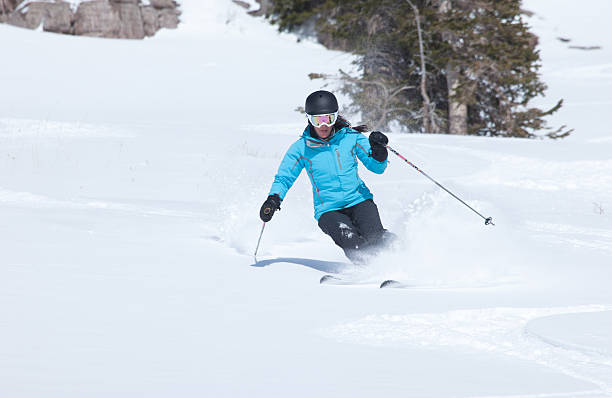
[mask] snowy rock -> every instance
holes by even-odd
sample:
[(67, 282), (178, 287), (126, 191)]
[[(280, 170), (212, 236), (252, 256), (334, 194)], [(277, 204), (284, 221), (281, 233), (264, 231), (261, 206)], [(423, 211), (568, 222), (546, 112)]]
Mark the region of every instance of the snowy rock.
[(145, 36), (143, 20), (140, 7), (134, 2), (130, 3), (124, 2), (115, 6), (118, 12), (120, 21), (120, 29), (119, 36), (120, 38), (139, 39), (143, 39)]
[(8, 15), (13, 12), (18, 4), (19, 4), (20, 0), (0, 0), (0, 22), (6, 22), (8, 18)]
[(256, 10), (252, 11), (248, 13), (254, 16), (261, 16), (269, 14), (273, 7), (273, 5), (272, 0), (255, 0), (260, 4), (260, 8)]
[(14, 9), (14, 4), (8, 0), (7, 0), (5, 5), (5, 0), (0, 0), (0, 23), (6, 23), (8, 19), (9, 15)]
[(68, 1), (58, 0), (0, 0), (3, 7), (0, 7), (0, 21), (24, 28), (35, 29), (42, 25), (44, 31), (68, 34), (110, 38), (141, 39), (148, 36), (153, 36), (159, 29), (166, 28), (174, 29), (178, 27), (180, 12), (178, 8), (178, 3), (172, 0), (72, 0)]
[(93, 0), (95, 1), (81, 3), (76, 12), (75, 17), (74, 34), (79, 35), (98, 37), (119, 37), (121, 30), (121, 22), (118, 10), (105, 0)]
[(143, 28), (146, 36), (153, 36), (157, 31), (160, 27), (158, 21), (158, 11), (153, 8), (154, 7), (149, 6), (141, 7), (141, 13), (143, 24)]
[(26, 13), (24, 15), (25, 27), (32, 29), (38, 28), (41, 24), (44, 18), (45, 14), (46, 6), (50, 4), (47, 3), (33, 3), (29, 5)]
[(251, 5), (247, 2), (240, 0), (232, 0), (233, 2), (242, 7), (246, 9), (247, 10), (249, 10), (250, 6)]
[(60, 33), (71, 33), (73, 16), (69, 4), (63, 1), (59, 1), (55, 3), (43, 2), (32, 2), (27, 4), (27, 7), (22, 7), (21, 10), (14, 11), (7, 15), (6, 22), (13, 25), (25, 28), (34, 29), (38, 28), (42, 24), (45, 31)]
[(176, 10), (172, 9), (163, 9), (159, 11), (158, 21), (160, 28), (167, 28), (172, 29), (177, 27), (179, 22), (179, 14)]
[(25, 28), (27, 27), (24, 15), (18, 12), (13, 12), (9, 14), (0, 14), (0, 22), (5, 23), (7, 23), (11, 25)]
[(69, 34), (72, 32), (73, 17), (73, 13), (69, 4), (64, 2), (58, 3), (50, 3), (46, 4), (42, 30), (51, 32)]
[(171, 0), (150, 0), (150, 2), (151, 6), (157, 9), (162, 9), (169, 8), (173, 9), (177, 7), (177, 5), (175, 1)]

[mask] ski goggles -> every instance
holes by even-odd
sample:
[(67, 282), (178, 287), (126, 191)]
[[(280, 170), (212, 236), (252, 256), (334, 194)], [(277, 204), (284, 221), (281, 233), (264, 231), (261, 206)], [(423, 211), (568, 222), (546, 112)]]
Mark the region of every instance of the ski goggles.
[(324, 125), (329, 127), (333, 126), (336, 121), (338, 117), (338, 112), (334, 112), (334, 113), (315, 115), (306, 114), (309, 121), (313, 126), (318, 127)]

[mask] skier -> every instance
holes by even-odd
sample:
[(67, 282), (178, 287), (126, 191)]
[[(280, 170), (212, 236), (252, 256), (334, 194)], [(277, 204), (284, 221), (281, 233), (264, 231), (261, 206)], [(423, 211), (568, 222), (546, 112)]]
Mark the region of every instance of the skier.
[(308, 124), (300, 138), (288, 149), (281, 163), (267, 198), (260, 209), (260, 218), (265, 222), (270, 221), (275, 211), (280, 209), (281, 202), (303, 169), (307, 172), (313, 189), (314, 216), (323, 232), (330, 236), (337, 245), (343, 249), (347, 257), (354, 263), (364, 263), (390, 242), (394, 235), (384, 229), (372, 194), (358, 175), (357, 158), (371, 171), (380, 175), (386, 170), (388, 153), (386, 146), (388, 138), (379, 131), (373, 131), (367, 139), (362, 133), (367, 130), (366, 126), (351, 127), (347, 120), (337, 114), (339, 109), (337, 100), (333, 93), (321, 90), (308, 95), (305, 104)]

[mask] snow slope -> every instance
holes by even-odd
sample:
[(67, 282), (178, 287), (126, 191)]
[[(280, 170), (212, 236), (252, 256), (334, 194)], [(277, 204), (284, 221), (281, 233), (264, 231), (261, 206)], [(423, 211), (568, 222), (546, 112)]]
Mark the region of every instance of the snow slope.
[[(309, 182), (302, 175), (265, 231), (257, 264), (252, 256), (261, 226), (257, 215), (282, 155), (304, 127), (302, 116), (293, 111), (310, 91), (321, 88), (306, 75), (349, 67), (351, 57), (276, 31), (264, 21), (246, 16), (243, 9), (225, 0), (183, 1), (184, 26), (143, 41), (117, 41), (46, 34), (0, 25), (3, 71), (0, 78), (0, 347), (0, 395), (14, 397), (148, 396), (445, 397), (612, 397), (612, 294), (610, 289), (612, 244), (612, 135), (604, 120), (612, 76), (605, 71), (610, 59), (609, 38), (594, 33), (607, 29), (606, 1), (593, 1), (600, 8), (586, 21), (570, 2), (528, 1), (524, 7), (536, 12), (531, 23), (542, 38), (543, 74), (551, 89), (542, 103), (564, 97), (567, 105), (552, 121), (577, 128), (573, 136), (563, 141), (526, 140), (390, 134), (392, 146), (496, 222), (496, 227), (485, 227), (480, 219), (394, 157), (385, 175), (361, 174), (374, 193), (385, 226), (400, 236), (399, 246), (366, 268), (353, 268), (314, 223)], [(338, 273), (365, 282), (358, 286), (321, 286), (317, 280), (325, 273)], [(574, 51), (554, 38), (560, 29), (574, 40), (604, 47), (595, 52)], [(413, 288), (380, 290), (373, 284), (391, 276), (411, 284)]]

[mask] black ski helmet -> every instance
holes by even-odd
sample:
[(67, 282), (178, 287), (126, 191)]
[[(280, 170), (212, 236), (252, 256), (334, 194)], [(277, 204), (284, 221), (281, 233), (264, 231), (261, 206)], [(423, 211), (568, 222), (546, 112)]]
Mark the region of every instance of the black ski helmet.
[(318, 115), (337, 112), (339, 108), (337, 100), (333, 93), (324, 90), (320, 90), (312, 93), (306, 98), (305, 107), (305, 112), (310, 115)]

